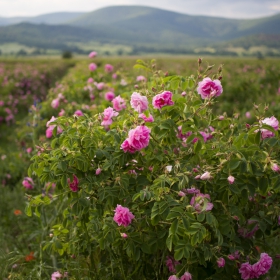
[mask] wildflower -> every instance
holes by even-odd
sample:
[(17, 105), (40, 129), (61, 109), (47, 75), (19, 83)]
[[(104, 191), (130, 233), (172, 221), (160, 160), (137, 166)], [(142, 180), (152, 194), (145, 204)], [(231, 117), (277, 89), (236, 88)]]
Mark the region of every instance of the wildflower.
[(15, 210), (14, 211), (14, 215), (18, 216), (21, 215), (22, 215), (22, 211), (17, 209)]
[(34, 187), (34, 183), (32, 179), (33, 178), (27, 177), (26, 176), (22, 182), (22, 185), (27, 189), (33, 189)]
[(30, 252), (30, 254), (25, 256), (25, 261), (29, 262), (30, 261), (34, 260), (35, 258), (34, 256), (34, 252)]
[(135, 92), (131, 95), (131, 99), (130, 103), (132, 108), (139, 113), (143, 113), (144, 111), (148, 109), (148, 101), (146, 96), (141, 96), (139, 93)]
[(79, 181), (77, 177), (76, 176), (76, 175), (73, 176), (73, 180), (72, 183), (68, 177), (68, 181), (69, 187), (70, 188), (72, 192), (77, 192), (79, 189)]
[(199, 96), (200, 94), (202, 99), (213, 97), (217, 97), (221, 95), (223, 91), (223, 89), (220, 81), (219, 80), (215, 80), (213, 81), (208, 77), (206, 78), (204, 78), (200, 83), (199, 81), (197, 89)]
[(233, 184), (235, 180), (236, 179), (232, 176), (230, 176), (226, 179), (228, 180), (229, 184)]
[(97, 65), (95, 63), (91, 63), (90, 65), (89, 63), (89, 70), (93, 72), (94, 71), (97, 69)]
[(104, 66), (104, 70), (108, 73), (112, 72), (113, 70), (113, 66), (111, 64), (107, 64)]
[(119, 226), (123, 225), (123, 226), (127, 227), (132, 221), (135, 217), (129, 210), (127, 207), (124, 207), (120, 205), (117, 205), (116, 209), (114, 210), (115, 214), (113, 219), (118, 225)]
[(142, 149), (143, 149), (148, 146), (150, 137), (150, 130), (148, 127), (144, 126), (137, 126), (136, 128), (129, 131), (129, 134), (127, 139), (122, 143), (121, 148), (125, 152), (129, 151), (127, 152), (133, 153)]
[(118, 116), (119, 113), (114, 111), (113, 108), (109, 107), (105, 109), (103, 113), (103, 120), (101, 124), (103, 126), (108, 126), (112, 124), (112, 118), (116, 116)]
[[(273, 116), (269, 118), (265, 118), (265, 119), (260, 122), (262, 123), (270, 126), (276, 131), (277, 131), (279, 127), (279, 123), (277, 119)], [(262, 139), (274, 137), (275, 135), (274, 133), (266, 129), (261, 129), (261, 133)]]
[(122, 98), (120, 96), (120, 95), (116, 97), (112, 100), (113, 106), (113, 107), (116, 111), (120, 111), (126, 108), (126, 101)]
[(209, 180), (211, 178), (211, 174), (208, 172), (206, 172), (200, 176), (200, 179), (203, 180)]
[(101, 168), (97, 168), (96, 171), (96, 175), (99, 175), (101, 172), (102, 171)]
[(192, 276), (189, 272), (185, 272), (181, 277), (180, 280), (192, 280)]
[(146, 118), (146, 115), (142, 113), (143, 114), (139, 114), (139, 118), (141, 118), (146, 122), (154, 122), (154, 119), (152, 115), (150, 113), (148, 118), (147, 116)]
[(225, 266), (225, 262), (224, 257), (223, 259), (222, 257), (218, 259), (217, 262), (218, 267), (220, 268)]
[(153, 97), (153, 99), (152, 103), (155, 109), (160, 109), (165, 106), (175, 105), (174, 104), (174, 103), (171, 98), (172, 98), (172, 93), (168, 91), (164, 91), (164, 92)]
[(74, 114), (74, 115), (80, 117), (78, 116), (83, 116), (84, 115), (82, 111), (80, 110), (76, 110)]
[(97, 52), (93, 51), (91, 53), (90, 51), (89, 58), (95, 58), (97, 56)]
[(190, 203), (195, 209), (198, 213), (202, 212), (203, 211), (211, 211), (213, 207), (213, 204), (209, 202), (210, 200), (210, 196), (209, 194), (205, 194), (199, 193), (192, 197)]
[(113, 92), (109, 91), (110, 92), (105, 93), (105, 99), (109, 101), (112, 101), (114, 99), (115, 95)]

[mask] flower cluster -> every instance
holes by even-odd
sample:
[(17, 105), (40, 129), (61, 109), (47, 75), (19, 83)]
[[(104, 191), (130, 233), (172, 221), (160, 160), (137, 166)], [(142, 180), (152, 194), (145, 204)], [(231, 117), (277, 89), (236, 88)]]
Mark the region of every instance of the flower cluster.
[(266, 274), (268, 272), (272, 265), (272, 258), (266, 253), (262, 253), (260, 256), (260, 260), (256, 263), (252, 265), (248, 262), (241, 264), (239, 271), (243, 280), (258, 278), (262, 275)]

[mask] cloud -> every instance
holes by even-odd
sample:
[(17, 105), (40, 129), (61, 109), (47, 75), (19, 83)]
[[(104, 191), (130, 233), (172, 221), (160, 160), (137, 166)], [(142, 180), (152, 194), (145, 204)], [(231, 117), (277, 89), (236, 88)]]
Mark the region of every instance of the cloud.
[(96, 0), (92, 1), (84, 0), (6, 0), (0, 0), (0, 16), (9, 16), (26, 15), (31, 16), (53, 12), (64, 11), (89, 12), (103, 7), (115, 5), (135, 5), (150, 6), (174, 11), (188, 14), (226, 17), (237, 18), (255, 18), (274, 14), (280, 10), (279, 5), (279, 0), (227, 0), (217, 0), (213, 1), (205, 0), (143, 0)]

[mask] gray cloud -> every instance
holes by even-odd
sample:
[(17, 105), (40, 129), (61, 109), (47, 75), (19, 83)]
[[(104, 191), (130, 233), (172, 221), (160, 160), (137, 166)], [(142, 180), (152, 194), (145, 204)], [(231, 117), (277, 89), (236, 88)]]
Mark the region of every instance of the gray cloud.
[(280, 11), (280, 5), (279, 0), (217, 0), (213, 1), (205, 0), (143, 0), (95, 0), (93, 1), (83, 0), (5, 0), (0, 0), (0, 16), (23, 16), (21, 15), (32, 16), (51, 12), (62, 11), (80, 11), (89, 12), (106, 6), (117, 5), (140, 5), (156, 7), (192, 15), (201, 15), (236, 18), (254, 18), (272, 15)]

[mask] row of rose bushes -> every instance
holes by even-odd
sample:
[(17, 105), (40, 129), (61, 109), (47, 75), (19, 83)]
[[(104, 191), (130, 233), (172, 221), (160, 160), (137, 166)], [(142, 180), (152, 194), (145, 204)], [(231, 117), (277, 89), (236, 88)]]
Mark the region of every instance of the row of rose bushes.
[[(200, 145), (202, 143), (207, 143), (207, 141), (214, 141), (212, 140), (218, 133), (209, 120), (208, 127), (204, 127), (204, 129), (199, 130), (199, 134), (195, 137), (193, 131), (186, 131), (183, 120), (179, 121), (182, 124), (177, 129), (174, 127), (174, 123), (168, 123), (167, 120), (175, 118), (177, 124), (178, 116), (175, 118), (174, 111), (183, 109), (183, 105), (188, 97), (191, 97), (191, 102), (196, 102), (194, 106), (200, 112), (199, 106), (203, 106), (192, 96), (196, 94), (197, 77), (168, 75), (166, 72), (155, 71), (153, 65), (154, 62), (151, 63), (151, 67), (141, 62), (138, 64), (137, 68), (141, 68), (146, 71), (145, 76), (136, 77), (136, 75), (133, 76), (131, 74), (125, 73), (126, 71), (123, 69), (116, 71), (116, 68), (121, 68), (110, 64), (103, 63), (101, 61), (89, 63), (88, 67), (85, 63), (82, 63), (70, 73), (61, 83), (51, 90), (46, 103), (31, 107), (31, 119), (32, 128), (33, 126), (38, 126), (37, 129), (32, 129), (33, 140), (37, 141), (40, 138), (40, 142), (45, 142), (46, 137), (52, 139), (53, 135), (59, 136), (59, 139), (64, 135), (67, 137), (68, 132), (63, 128), (63, 125), (57, 126), (51, 123), (57, 116), (67, 116), (73, 121), (75, 120), (76, 124), (74, 123), (72, 129), (75, 128), (78, 131), (78, 128), (81, 129), (80, 138), (83, 133), (85, 136), (88, 129), (92, 129), (98, 123), (104, 127), (96, 136), (99, 139), (101, 147), (103, 144), (101, 144), (104, 141), (110, 140), (107, 144), (112, 147), (122, 144), (118, 141), (117, 143), (116, 140), (110, 143), (111, 139), (106, 138), (103, 132), (111, 134), (111, 137), (114, 134), (114, 138), (124, 137), (123, 133), (121, 135), (117, 135), (124, 129), (124, 125), (120, 123), (124, 122), (127, 128), (126, 122), (136, 125), (138, 122), (151, 122), (150, 124), (147, 124), (152, 126), (154, 121), (154, 114), (145, 114), (145, 112), (141, 112), (137, 121), (137, 118), (133, 117), (133, 120), (131, 120), (132, 113), (131, 109), (128, 115), (122, 112), (123, 117), (118, 116), (128, 105), (131, 96), (131, 105), (137, 112), (140, 110), (134, 103), (142, 103), (148, 108), (148, 99), (152, 99), (152, 94), (155, 95), (157, 92), (161, 92), (166, 89), (164, 96), (168, 92), (169, 99), (167, 98), (169, 104), (164, 105), (172, 106), (174, 110), (172, 112), (167, 112), (165, 117), (168, 117), (162, 121), (161, 115), (159, 115), (153, 128), (157, 126), (162, 128), (160, 130), (164, 131), (156, 131), (156, 136), (159, 132), (161, 140), (160, 143), (162, 145), (167, 145), (175, 139), (170, 139), (167, 142), (166, 139), (169, 130), (171, 135), (174, 138), (173, 128), (178, 138), (188, 145), (187, 146), (189, 150), (188, 144), (193, 143), (196, 149), (205, 150), (206, 148), (203, 144), (201, 148)], [(74, 160), (75, 169), (79, 170), (75, 172), (72, 170), (68, 176), (62, 176), (58, 173), (57, 175), (55, 171), (55, 176), (52, 177), (52, 180), (46, 180), (49, 179), (44, 177), (42, 181), (43, 184), (35, 180), (35, 184), (32, 178), (27, 178), (23, 182), (24, 187), (30, 190), (34, 194), (34, 192), (41, 192), (43, 190), (44, 193), (47, 191), (48, 195), (52, 197), (53, 195), (55, 184), (59, 189), (62, 185), (66, 187), (65, 182), (67, 185), (67, 177), (70, 190), (75, 192), (78, 191), (81, 196), (80, 198), (75, 197), (76, 202), (72, 204), (71, 201), (58, 201), (57, 199), (52, 201), (53, 208), (47, 211), (47, 215), (51, 215), (55, 208), (58, 216), (61, 215), (58, 219), (62, 221), (62, 210), (69, 208), (69, 205), (77, 205), (77, 208), (82, 208), (82, 215), (80, 211), (77, 216), (77, 223), (74, 224), (78, 226), (78, 230), (81, 226), (79, 226), (80, 218), (83, 219), (84, 214), (87, 216), (96, 207), (100, 207), (103, 203), (97, 205), (93, 205), (92, 202), (88, 205), (87, 199), (80, 191), (81, 180), (85, 179), (84, 168), (81, 167), (84, 164), (86, 167), (89, 163), (86, 164), (82, 159), (85, 155), (79, 155), (79, 159)], [(52, 228), (57, 236), (54, 236), (52, 232), (50, 234), (52, 239), (44, 242), (46, 242), (46, 248), (49, 252), (49, 257), (53, 255), (55, 251), (64, 256), (58, 258), (59, 264), (62, 270), (53, 274), (53, 277), (62, 277), (64, 275), (63, 269), (67, 269), (72, 277), (80, 273), (81, 268), (84, 274), (84, 278), (86, 275), (91, 275), (92, 278), (93, 261), (89, 261), (90, 269), (86, 269), (82, 263), (88, 258), (93, 256), (88, 252), (92, 250), (103, 248), (104, 238), (103, 236), (96, 240), (92, 237), (92, 240), (87, 239), (87, 247), (90, 242), (97, 242), (99, 245), (92, 245), (91, 249), (84, 249), (85, 244), (82, 249), (80, 248), (73, 249), (75, 253), (71, 254), (67, 248), (71, 246), (74, 246), (75, 242), (79, 242), (79, 238), (75, 242), (68, 242), (69, 235), (64, 236), (65, 233), (69, 233), (69, 228), (73, 227), (73, 221), (66, 225), (60, 223)], [(135, 233), (134, 239), (131, 239), (129, 244), (126, 243), (126, 252), (129, 258), (125, 257), (122, 254), (118, 256), (119, 253), (114, 252), (115, 256), (113, 263), (116, 275), (123, 277), (122, 271), (119, 271), (121, 262), (129, 265), (125, 265), (125, 268), (123, 268), (126, 272), (131, 270), (133, 265), (131, 262), (136, 254), (136, 259), (140, 257), (143, 253), (151, 254), (153, 248), (144, 248), (146, 243), (143, 240), (140, 242), (137, 234)], [(170, 273), (175, 271), (175, 265), (182, 265), (175, 261), (172, 254), (164, 254), (168, 258), (166, 260), (167, 267), (164, 270), (162, 266), (164, 262), (155, 263), (147, 271), (143, 271), (143, 267), (148, 266), (151, 261), (149, 258), (143, 258), (143, 263), (137, 268), (142, 270), (141, 278), (144, 274), (147, 279), (161, 279), (168, 274), (167, 268), (169, 268)], [(131, 187), (131, 183), (133, 187), (133, 183), (129, 182), (134, 178), (141, 188), (143, 188), (143, 181), (142, 184), (139, 184), (138, 179), (140, 182), (144, 180), (145, 184), (151, 183), (151, 178), (143, 171), (137, 171), (138, 168), (140, 170), (145, 166), (148, 166), (142, 159), (142, 166), (137, 166), (137, 162), (132, 163), (137, 169), (125, 170), (124, 174), (119, 178), (125, 181), (119, 185), (128, 183), (124, 183), (128, 180)], [(131, 152), (135, 153), (137, 150), (135, 147), (139, 147), (136, 145), (131, 145), (131, 141), (129, 139), (134, 137), (140, 133), (143, 134), (146, 141), (144, 146), (141, 144), (140, 147), (144, 148), (146, 144), (151, 127), (136, 126), (136, 128), (129, 133), (128, 137), (121, 146), (123, 147), (123, 151), (130, 153)], [(212, 202), (206, 200), (210, 200), (209, 194), (198, 193), (197, 189), (193, 190), (195, 194), (189, 204), (192, 205), (196, 211), (209, 211), (212, 210), (213, 206)], [(103, 166), (105, 159), (100, 155), (100, 151), (96, 151), (95, 157), (93, 156), (95, 152), (89, 151), (89, 156), (94, 161), (94, 158), (97, 156), (100, 164), (96, 166), (96, 169), (92, 171), (95, 173), (95, 176), (100, 176), (100, 180), (97, 182), (99, 186), (103, 184), (100, 182), (107, 181), (105, 179), (110, 180), (107, 183), (108, 187), (114, 175), (108, 175), (104, 178), (104, 169)], [(108, 270), (109, 262), (103, 261), (102, 257), (112, 253), (109, 248), (105, 248), (110, 251), (100, 252), (93, 257), (97, 258), (99, 260), (100, 268), (99, 274), (97, 277), (98, 280), (101, 274), (104, 277), (112, 277)], [(219, 127), (226, 136), (226, 129), (230, 129), (233, 135), (235, 125), (236, 127), (240, 127), (236, 119), (229, 119), (226, 115), (220, 115), (216, 121), (223, 122), (223, 126)], [(215, 273), (212, 266), (213, 260), (211, 265), (209, 264), (206, 271), (200, 265), (204, 263), (202, 260), (198, 268), (194, 261), (192, 269), (193, 277), (198, 277), (199, 280), (205, 273), (208, 275)], [(74, 137), (75, 141), (70, 136), (69, 139), (62, 143), (61, 140), (52, 141), (52, 148), (55, 148), (60, 142), (61, 146), (58, 150), (67, 148), (67, 145), (70, 145), (68, 148), (73, 148), (73, 143), (78, 142), (77, 137)], [(201, 117), (202, 121), (199, 118), (195, 118), (193, 120), (194, 123), (190, 123), (190, 120), (186, 119), (187, 112), (184, 112), (185, 116), (179, 114), (184, 120), (187, 120), (187, 126), (201, 126), (198, 120), (204, 125), (206, 117)], [(152, 194), (154, 196), (154, 190), (151, 192), (147, 190), (140, 191), (139, 196), (142, 201), (142, 196), (144, 201), (148, 195), (149, 204), (156, 200), (154, 197), (151, 199)], [(233, 267), (228, 266), (226, 263), (225, 258), (220, 257), (217, 262), (218, 267), (225, 267), (226, 271), (232, 272)], [(234, 188), (236, 195), (239, 193), (233, 186), (236, 184), (242, 184), (234, 179), (237, 177), (230, 175), (228, 177), (227, 183), (231, 188)], [(156, 160), (156, 164), (165, 168), (165, 172), (163, 173), (171, 175), (170, 172), (174, 172), (173, 169), (175, 165), (166, 165), (166, 167), (162, 166), (162, 161)], [(162, 218), (168, 224), (169, 218), (167, 222), (166, 219), (168, 214), (164, 213), (165, 217), (162, 214), (164, 211), (167, 211), (165, 203), (163, 206), (160, 203), (155, 205), (157, 207), (163, 207), (164, 210), (160, 215), (157, 215), (158, 218)], [(109, 206), (107, 205), (104, 208), (111, 208), (116, 194), (106, 194), (106, 199), (109, 200)], [(85, 234), (83, 231), (96, 231), (97, 229), (91, 229), (91, 225), (88, 224), (83, 225), (83, 230), (81, 230), (81, 239), (83, 239)], [(38, 197), (33, 201), (33, 205), (47, 204), (51, 202), (48, 199), (40, 200)], [(53, 224), (59, 222), (54, 220), (45, 224), (46, 227), (44, 231), (46, 237)], [(50, 152), (48, 145), (41, 146), (37, 152), (44, 154)], [(260, 262), (253, 266), (262, 267), (263, 260), (270, 260), (267, 255), (262, 255)], [(158, 156), (164, 158), (164, 161), (170, 161), (166, 155), (167, 150), (161, 149), (162, 155), (159, 154)], [(211, 173), (205, 172), (201, 175), (202, 179), (206, 177), (206, 181), (211, 178), (213, 179)], [(238, 258), (233, 257), (233, 260), (238, 260), (240, 258), (240, 254), (244, 253), (243, 251), (239, 250), (233, 252), (233, 256), (238, 255)], [(80, 117), (82, 119), (86, 118), (86, 124), (83, 129), (79, 127)], [(203, 198), (205, 210), (195, 203), (195, 199), (200, 201)], [(242, 235), (244, 238), (252, 237), (248, 228), (243, 229), (246, 232)], [(265, 122), (269, 125), (272, 124), (276, 128), (275, 120), (272, 118), (266, 120)], [(180, 154), (180, 148), (178, 147), (173, 148), (173, 153), (177, 157)], [(189, 171), (188, 174), (183, 174), (185, 182), (180, 184), (187, 184), (189, 182)], [(65, 171), (65, 168), (69, 168), (69, 165), (62, 163), (58, 165), (62, 165), (58, 169)], [(124, 232), (121, 233), (120, 238), (126, 239), (131, 235)], [(49, 161), (60, 162), (61, 158), (56, 155)], [(37, 175), (46, 170), (41, 167), (45, 165), (45, 163), (37, 170)], [(42, 257), (50, 265), (50, 258), (47, 257), (47, 253)], [(185, 197), (184, 191), (178, 190), (179, 197)], [(219, 276), (216, 275), (215, 277), (220, 277), (222, 280), (224, 271), (218, 271)], [(254, 235), (259, 228), (256, 229), (256, 223), (254, 221), (253, 224), (254, 230), (253, 230)], [(171, 238), (171, 248), (172, 248), (173, 234), (170, 239), (170, 233), (167, 239), (169, 243)], [(186, 272), (182, 279), (191, 279), (186, 277), (192, 277)], [(119, 121), (118, 125), (115, 126), (113, 121), (117, 117)], [(69, 270), (67, 264), (70, 262), (75, 265)], [(250, 265), (245, 268), (245, 273), (248, 273), (251, 269)], [(116, 129), (117, 133), (110, 132), (109, 127), (113, 125), (113, 131)], [(178, 234), (174, 234), (176, 237), (174, 237), (176, 246), (180, 246), (177, 244)], [(159, 168), (157, 168), (157, 172), (152, 173), (155, 179), (157, 177)], [(107, 154), (109, 152), (112, 153), (112, 148), (108, 148), (108, 151), (101, 152)], [(50, 270), (43, 267), (46, 274), (50, 273)], [(164, 230), (161, 228), (162, 232), (168, 232), (168, 225)], [(188, 256), (188, 253), (184, 252), (181, 258)], [(170, 186), (170, 181), (164, 182), (165, 185)], [(175, 188), (178, 188), (179, 183), (174, 182)], [(179, 253), (173, 252), (177, 260)], [(89, 197), (94, 199), (94, 194), (92, 192)], [(151, 168), (146, 171), (150, 173), (154, 171)], [(195, 236), (196, 239), (199, 234), (191, 234), (191, 236)], [(131, 245), (131, 241), (139, 245), (135, 247), (134, 244)], [(160, 183), (163, 184), (162, 179), (157, 178)], [(74, 114), (77, 116), (74, 119), (70, 117)], [(167, 208), (171, 211), (172, 203)], [(219, 94), (214, 94), (214, 96), (220, 95), (221, 91), (217, 91)], [(97, 228), (99, 229), (103, 227), (97, 224)], [(108, 230), (112, 229), (111, 225), (108, 226)], [(220, 73), (217, 73), (216, 79), (219, 77)], [(157, 108), (153, 102), (155, 109), (162, 109), (162, 108)], [(195, 176), (198, 181), (200, 179), (199, 176)], [(31, 213), (31, 208), (28, 208), (29, 214)], [(122, 162), (129, 159), (120, 159)], [(154, 231), (154, 227), (150, 233), (152, 237), (152, 232)], [(38, 251), (34, 253), (37, 258)], [(208, 264), (209, 261), (207, 257), (206, 263)], [(200, 80), (204, 76), (201, 74)], [(264, 119), (264, 115), (259, 116)], [(158, 142), (156, 141), (154, 146), (156, 146)], [(185, 250), (180, 250), (180, 254)], [(231, 255), (227, 256), (231, 260)], [(176, 95), (170, 94), (171, 91)], [(160, 126), (163, 121), (165, 124)], [(80, 172), (79, 176), (75, 173)], [(135, 193), (130, 194), (134, 197)], [(148, 96), (148, 99), (145, 99), (145, 96)], [(115, 158), (115, 155), (109, 158)], [(97, 113), (102, 113), (98, 115), (95, 115)], [(201, 170), (205, 170), (203, 166)], [(162, 195), (159, 197), (161, 201)], [(85, 208), (83, 204), (87, 204)], [(56, 209), (60, 205), (60, 209)], [(39, 217), (38, 210), (36, 212)], [(36, 247), (34, 247), (34, 251), (36, 251)], [(38, 266), (42, 270), (42, 266)], [(211, 145), (216, 145), (210, 142)], [(116, 156), (120, 157), (119, 153)], [(119, 198), (120, 202), (123, 199)], [(74, 227), (76, 232), (77, 227)], [(166, 239), (166, 236), (161, 237)], [(253, 272), (250, 277), (253, 277)], [(127, 278), (132, 277), (127, 275)], [(163, 96), (163, 103), (165, 99)], [(163, 114), (165, 112), (163, 107)], [(195, 167), (197, 171), (199, 168)], [(61, 197), (65, 191), (62, 192)], [(122, 256), (124, 259), (121, 261)], [(206, 97), (201, 94), (202, 97)], [(179, 96), (183, 96), (178, 99)], [(213, 123), (215, 123), (215, 117)], [(235, 131), (236, 135), (238, 131)], [(172, 159), (173, 163), (175, 159)], [(274, 166), (274, 169), (278, 168)], [(39, 207), (42, 210), (42, 206)], [(195, 249), (195, 253), (198, 254)], [(76, 251), (80, 253), (76, 254)], [(153, 256), (156, 252), (153, 252)], [(104, 198), (101, 199), (103, 202)], [(115, 220), (118, 221), (117, 217)], [(140, 271), (132, 272), (135, 273)], [(90, 118), (88, 116), (93, 116)], [(164, 194), (166, 190), (163, 191)], [(145, 206), (147, 202), (144, 203)], [(125, 214), (127, 210), (124, 211)], [(124, 225), (129, 225), (126, 223)], [(214, 99), (210, 103), (212, 103)]]
[[(26, 214), (31, 215), (34, 208), (35, 216), (57, 214), (50, 222), (45, 224), (45, 236), (51, 236), (42, 242), (44, 253), (40, 258), (50, 265), (48, 257), (57, 254), (57, 271), (52, 274), (53, 279), (68, 277), (75, 279), (178, 279), (228, 279), (229, 273), (233, 278), (252, 279), (266, 275), (276, 276), (278, 252), (272, 243), (278, 241), (279, 227), (279, 175), (278, 120), (273, 116), (266, 116), (266, 111), (255, 105), (256, 121), (250, 126), (226, 115), (213, 115), (216, 99), (226, 95), (221, 84), (221, 69), (209, 78), (211, 67), (205, 67), (206, 72), (200, 72), (201, 61), (199, 61), (198, 76), (171, 76), (155, 69), (153, 60), (150, 66), (139, 60), (136, 68), (144, 69), (146, 76), (125, 76), (120, 72), (114, 72), (114, 65), (90, 63), (86, 72), (84, 64), (79, 65), (85, 70), (77, 69), (50, 93), (48, 100), (42, 107), (40, 114), (47, 117), (36, 133), (52, 140), (41, 144), (29, 170), (29, 176), (23, 182), (24, 187), (34, 193), (44, 187), (44, 191), (51, 199), (39, 195), (32, 197)], [(41, 263), (38, 270), (50, 273)]]

